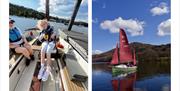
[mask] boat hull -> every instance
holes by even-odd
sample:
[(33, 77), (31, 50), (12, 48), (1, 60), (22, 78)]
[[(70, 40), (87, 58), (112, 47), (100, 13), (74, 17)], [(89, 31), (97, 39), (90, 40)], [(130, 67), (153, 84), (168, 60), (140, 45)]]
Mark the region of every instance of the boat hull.
[(128, 67), (125, 65), (115, 65), (117, 66), (112, 66), (112, 72), (113, 76), (115, 76), (126, 73), (132, 73), (136, 72), (137, 68), (137, 66), (134, 66)]

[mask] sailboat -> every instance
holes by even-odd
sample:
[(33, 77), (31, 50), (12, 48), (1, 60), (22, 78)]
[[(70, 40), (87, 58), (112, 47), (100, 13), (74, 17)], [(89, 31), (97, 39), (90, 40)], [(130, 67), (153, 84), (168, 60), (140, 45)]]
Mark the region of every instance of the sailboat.
[(119, 46), (120, 44), (120, 48), (118, 48), (118, 42), (116, 45), (115, 51), (114, 51), (112, 59), (110, 64), (112, 65), (112, 72), (115, 73), (122, 73), (135, 72), (137, 68), (136, 63), (136, 58), (135, 51), (134, 49), (132, 53), (132, 50), (130, 48), (126, 34), (124, 30), (120, 28), (120, 35), (119, 37), (120, 41)]

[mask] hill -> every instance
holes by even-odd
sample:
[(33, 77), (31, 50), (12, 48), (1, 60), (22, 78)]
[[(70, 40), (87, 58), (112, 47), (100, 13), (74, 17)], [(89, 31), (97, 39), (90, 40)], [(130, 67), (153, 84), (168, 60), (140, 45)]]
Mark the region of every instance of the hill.
[[(170, 47), (171, 45), (170, 44), (156, 45), (147, 44), (136, 42), (132, 43), (130, 43), (130, 48), (133, 49), (131, 48), (135, 49), (136, 53), (136, 59), (139, 61), (170, 61), (170, 50), (171, 52)], [(108, 51), (100, 54), (95, 54), (92, 56), (93, 62), (108, 62), (112, 59), (112, 55), (114, 51), (114, 49), (112, 49)]]
[[(26, 8), (26, 7), (13, 4), (10, 3), (9, 8), (10, 6), (10, 15), (12, 15), (24, 17), (38, 19), (44, 19), (45, 17), (45, 13), (40, 12), (29, 8)], [(58, 17), (50, 16), (50, 21), (52, 21), (66, 24), (66, 26), (69, 22), (69, 20), (67, 19), (60, 18)], [(76, 21), (75, 20), (74, 25), (79, 25), (83, 26), (88, 27), (88, 23), (80, 21)]]

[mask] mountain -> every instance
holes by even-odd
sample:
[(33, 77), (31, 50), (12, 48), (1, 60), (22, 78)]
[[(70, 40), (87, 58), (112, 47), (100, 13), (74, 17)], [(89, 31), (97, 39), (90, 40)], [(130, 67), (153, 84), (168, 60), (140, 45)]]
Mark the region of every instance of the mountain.
[[(130, 47), (131, 49), (135, 49), (136, 53), (136, 59), (139, 61), (161, 61), (159, 62), (164, 61), (170, 61), (170, 50), (171, 52), (170, 47), (171, 45), (170, 44), (156, 45), (147, 44), (136, 42), (132, 42), (134, 43), (130, 43)], [(115, 49), (112, 49), (108, 51), (100, 54), (95, 54), (92, 56), (93, 62), (110, 62), (111, 58), (112, 60), (112, 55)]]
[[(10, 15), (20, 16), (29, 18), (40, 19), (44, 19), (45, 17), (45, 13), (40, 12), (29, 8), (26, 8), (26, 7), (13, 4), (10, 3), (9, 5), (10, 9)], [(69, 20), (67, 19), (60, 18), (58, 17), (50, 16), (50, 21), (52, 21), (66, 24), (66, 26), (69, 22)], [(76, 21), (75, 20), (74, 25), (79, 25), (83, 26), (88, 27), (88, 23), (80, 21)]]

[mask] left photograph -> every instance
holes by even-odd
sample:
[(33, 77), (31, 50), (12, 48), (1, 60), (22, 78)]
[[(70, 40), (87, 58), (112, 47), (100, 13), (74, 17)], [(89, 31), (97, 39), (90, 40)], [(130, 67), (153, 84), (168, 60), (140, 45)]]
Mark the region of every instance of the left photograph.
[(9, 3), (9, 91), (88, 91), (88, 0), (10, 0)]

